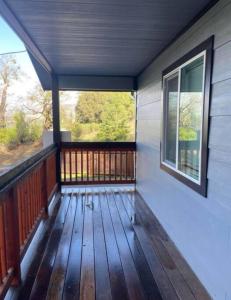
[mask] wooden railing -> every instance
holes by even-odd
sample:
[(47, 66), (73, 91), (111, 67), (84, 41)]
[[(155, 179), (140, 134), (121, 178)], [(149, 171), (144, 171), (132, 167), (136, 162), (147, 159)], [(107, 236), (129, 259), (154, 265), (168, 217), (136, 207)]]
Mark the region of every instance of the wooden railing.
[(131, 142), (117, 142), (113, 143), (103, 142), (92, 142), (80, 143), (62, 143), (61, 148), (61, 182), (64, 184), (85, 184), (126, 183), (135, 183), (135, 176), (136, 143)]
[(56, 173), (56, 154), (57, 150), (53, 147), (42, 151), (38, 154), (23, 163), (5, 175), (1, 177), (0, 196), (0, 299), (2, 299), (10, 284), (16, 284), (20, 282), (20, 262), (23, 257), (41, 219), (47, 215), (49, 202), (52, 198), (57, 190)]
[[(0, 177), (0, 299), (2, 299), (10, 285), (19, 283), (21, 279), (20, 264), (42, 218), (48, 216), (48, 206), (50, 201), (58, 190), (60, 183), (57, 182), (57, 177), (56, 167), (58, 151), (55, 146), (51, 146), (32, 157)], [(86, 184), (121, 183), (134, 183), (136, 176), (135, 171), (136, 143), (61, 143), (61, 183), (66, 184)]]

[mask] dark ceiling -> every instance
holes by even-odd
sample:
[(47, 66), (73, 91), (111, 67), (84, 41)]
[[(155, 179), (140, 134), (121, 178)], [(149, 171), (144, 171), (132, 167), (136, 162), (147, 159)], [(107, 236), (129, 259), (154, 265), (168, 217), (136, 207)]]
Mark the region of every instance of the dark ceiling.
[(209, 4), (210, 0), (102, 0), (9, 0), (5, 0), (9, 7), (57, 74), (101, 76), (137, 76), (166, 45)]

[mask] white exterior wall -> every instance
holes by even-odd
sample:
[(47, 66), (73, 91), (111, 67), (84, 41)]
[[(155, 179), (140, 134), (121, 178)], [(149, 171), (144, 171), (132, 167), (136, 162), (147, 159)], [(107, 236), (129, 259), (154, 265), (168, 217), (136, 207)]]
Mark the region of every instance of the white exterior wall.
[[(214, 299), (231, 300), (231, 0), (221, 0), (192, 27), (155, 60), (138, 79), (137, 114), (137, 188), (192, 268)], [(161, 89), (162, 71), (189, 51), (212, 35), (215, 34), (214, 55), (214, 66), (212, 78), (211, 121), (209, 143), (208, 190), (208, 197), (204, 198), (165, 172), (160, 169), (160, 149), (162, 106), (162, 93)]]

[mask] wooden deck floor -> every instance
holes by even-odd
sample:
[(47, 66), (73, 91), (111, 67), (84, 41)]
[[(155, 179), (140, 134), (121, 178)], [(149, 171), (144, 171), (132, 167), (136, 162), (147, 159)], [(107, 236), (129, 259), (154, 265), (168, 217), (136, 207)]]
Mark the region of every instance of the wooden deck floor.
[(88, 300), (95, 299), (114, 299), (118, 300), (129, 299), (181, 299), (185, 300), (202, 299), (210, 299), (204, 288), (186, 263), (151, 212), (140, 197), (131, 190), (120, 188), (89, 188), (85, 189), (67, 189), (59, 202), (55, 204), (52, 216), (44, 224), (43, 233), (35, 249), (35, 254), (30, 262), (27, 273), (20, 288), (8, 295), (8, 299), (84, 299)]

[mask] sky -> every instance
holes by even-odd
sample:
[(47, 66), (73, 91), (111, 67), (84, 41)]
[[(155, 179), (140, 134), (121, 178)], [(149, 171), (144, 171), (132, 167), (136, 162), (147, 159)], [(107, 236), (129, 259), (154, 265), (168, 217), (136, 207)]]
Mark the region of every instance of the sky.
[[(26, 97), (34, 86), (40, 83), (31, 61), (26, 51), (22, 53), (14, 54), (17, 60), (18, 64), (19, 64), (24, 75), (21, 79), (14, 83), (9, 92), (8, 110), (11, 111), (20, 106), (21, 103)], [(0, 57), (6, 53), (12, 52), (25, 51), (25, 47), (23, 43), (20, 39), (8, 25), (0, 15)], [(69, 92), (69, 97), (64, 97), (70, 101), (67, 102), (70, 104), (75, 104), (77, 96), (76, 92)]]
[[(0, 15), (0, 55), (4, 53), (12, 52), (25, 51), (25, 47), (23, 43), (14, 32), (6, 23), (2, 18)], [(15, 55), (16, 57), (18, 62), (23, 70), (29, 78), (35, 81), (38, 81), (38, 79), (31, 62), (27, 52), (16, 54)]]
[[(29, 93), (33, 87), (39, 83), (39, 80), (34, 69), (27, 52), (22, 52), (24, 53), (13, 54), (15, 57), (23, 73), (23, 76), (20, 76), (20, 80), (14, 81), (8, 93), (8, 97), (7, 112), (11, 112), (20, 107), (23, 101)], [(26, 50), (23, 43), (14, 32), (6, 23), (0, 15), (0, 57), (7, 53), (22, 51)]]

